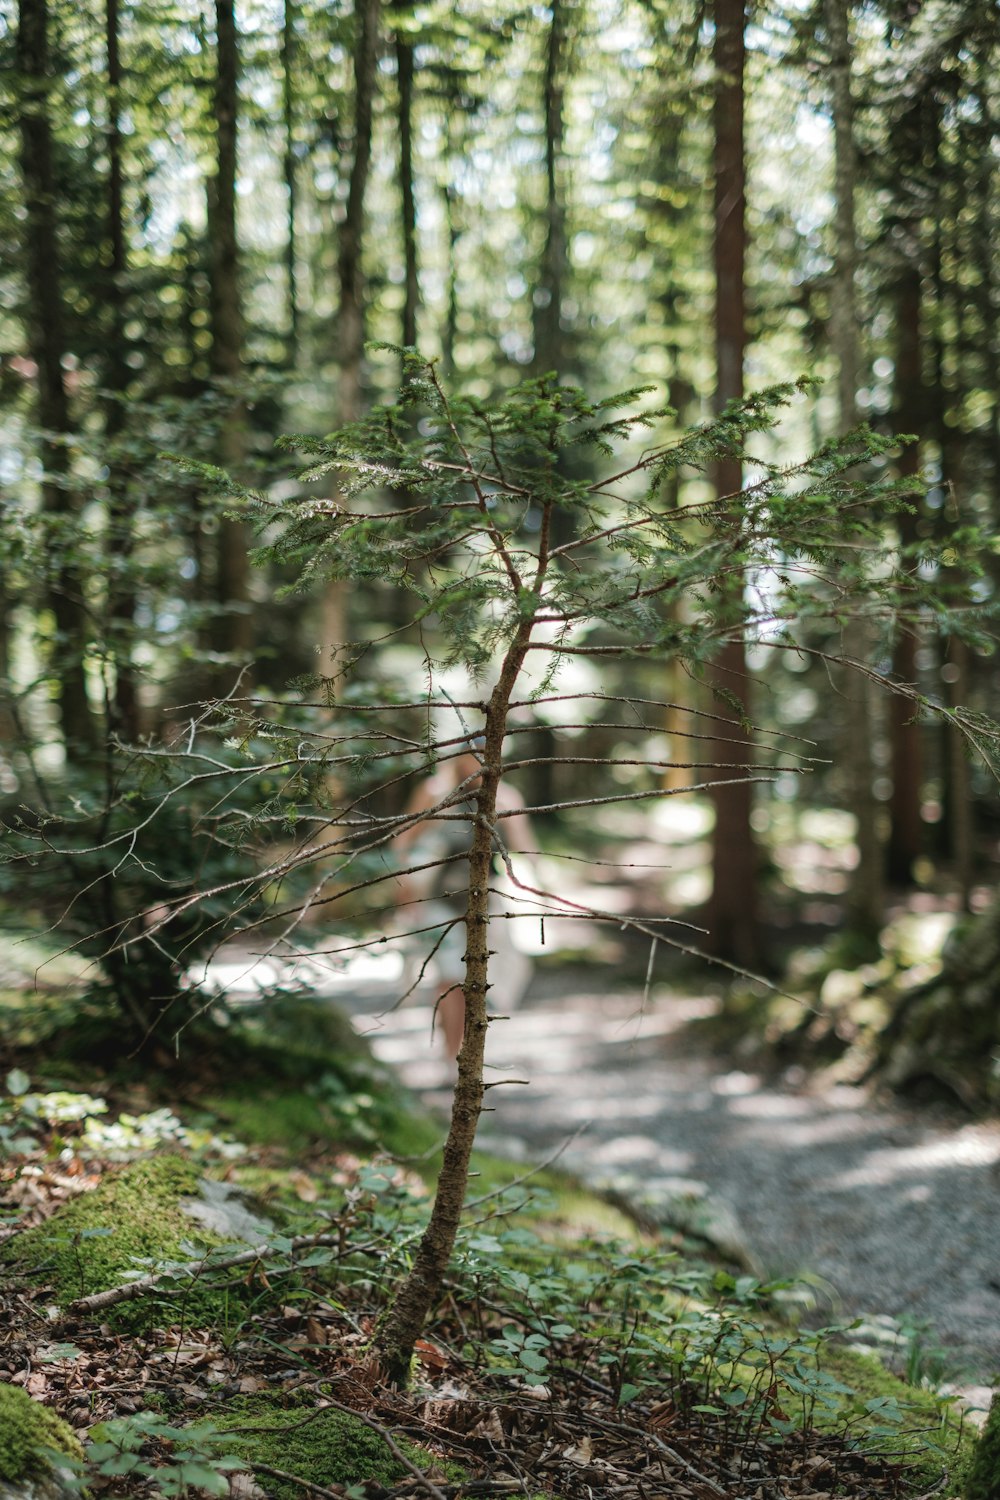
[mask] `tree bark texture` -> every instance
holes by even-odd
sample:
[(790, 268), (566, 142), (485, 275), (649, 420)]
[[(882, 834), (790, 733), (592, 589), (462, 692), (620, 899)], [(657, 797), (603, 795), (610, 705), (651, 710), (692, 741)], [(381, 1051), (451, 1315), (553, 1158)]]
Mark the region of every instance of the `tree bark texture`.
[(494, 844), (494, 825), (508, 707), (530, 641), (531, 621), (525, 622), (506, 656), (487, 709), (482, 773), (469, 858), (469, 890), (465, 916), (466, 942), (464, 991), (465, 1026), (452, 1105), (450, 1125), (432, 1212), (409, 1273), (377, 1337), (377, 1348), (390, 1380), (402, 1386), (408, 1380), (413, 1351), (435, 1298), (439, 1295), (456, 1240), (468, 1183), (469, 1165), (485, 1092), (484, 1055), (488, 1024), (487, 997), (489, 986), (489, 926), (488, 899)]
[[(744, 133), (745, 16), (743, 0), (716, 0), (713, 58), (715, 73), (713, 109), (715, 174), (714, 187), (714, 243), (716, 358), (716, 409), (721, 411), (728, 401), (742, 398), (745, 342), (746, 195)], [(747, 782), (713, 786), (712, 801), (715, 813), (712, 854), (712, 889), (708, 907), (708, 950), (715, 956), (752, 969), (762, 963), (757, 894), (758, 862), (751, 824), (752, 788)], [(740, 635), (725, 644), (712, 666), (712, 682), (724, 698), (736, 699), (741, 713), (748, 718), (750, 696), (744, 644)], [(736, 722), (717, 731), (712, 760), (743, 763), (747, 752), (732, 741), (746, 738), (745, 729)], [(714, 474), (718, 495), (736, 494), (742, 488), (742, 468), (738, 457), (719, 461)], [(716, 772), (717, 782), (732, 782), (742, 774), (736, 769)], [(742, 591), (742, 577), (727, 583), (735, 595)], [(736, 600), (735, 616), (742, 615), (741, 601)]]
[[(210, 266), (211, 366), (213, 378), (223, 385), (236, 386), (242, 375), (243, 324), (239, 280), (239, 252), (236, 210), (239, 50), (233, 0), (216, 0), (217, 62), (214, 104), (216, 139), (216, 172), (208, 187), (208, 221)], [(253, 644), (253, 621), (249, 598), (249, 570), (246, 529), (243, 522), (223, 517), (219, 523), (216, 553), (216, 616), (212, 638), (213, 650), (242, 664), (248, 660)], [(242, 400), (234, 392), (224, 420), (220, 454), (224, 467), (239, 473), (246, 453), (245, 412)], [(234, 668), (217, 670), (214, 683), (221, 692), (233, 687)]]
[(66, 350), (49, 97), (52, 81), (48, 43), (48, 14), (46, 0), (19, 0), (16, 64), (20, 81), (20, 148), (25, 210), (24, 241), (28, 309), (27, 340), (37, 371), (37, 409), (44, 476), (41, 488), (42, 509), (62, 531), (50, 561), (45, 599), (54, 621), (56, 640), (52, 655), (52, 668), (56, 683), (59, 722), (69, 761), (89, 754), (98, 742), (97, 724), (87, 695), (85, 657), (90, 631), (82, 578), (72, 558), (71, 520), (78, 511), (65, 439), (71, 424), (63, 367)]
[[(837, 360), (839, 424), (842, 435), (857, 425), (857, 393), (861, 361), (859, 342), (859, 313), (857, 292), (856, 159), (852, 79), (851, 0), (826, 0), (825, 14), (830, 50), (834, 133), (836, 258), (831, 289), (830, 340)], [(877, 952), (884, 904), (879, 806), (874, 794), (875, 770), (873, 754), (877, 730), (872, 686), (867, 677), (848, 668), (839, 673), (845, 711), (840, 749), (848, 806), (856, 821), (857, 866), (851, 874), (845, 907), (846, 925), (855, 939)], [(863, 618), (849, 620), (844, 629), (843, 648), (847, 657), (867, 661), (872, 649), (871, 631)]]

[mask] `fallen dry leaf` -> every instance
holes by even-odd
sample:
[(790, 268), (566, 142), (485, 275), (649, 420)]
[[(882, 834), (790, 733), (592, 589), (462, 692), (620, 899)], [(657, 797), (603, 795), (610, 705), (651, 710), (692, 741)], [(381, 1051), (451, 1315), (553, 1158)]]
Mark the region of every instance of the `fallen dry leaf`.
[(288, 1179), (295, 1191), (298, 1198), (304, 1202), (315, 1202), (319, 1195), (317, 1186), (313, 1178), (301, 1170), (294, 1170), (289, 1173)]
[(571, 1462), (582, 1465), (589, 1465), (592, 1461), (592, 1443), (589, 1435), (585, 1434), (578, 1443), (563, 1450), (563, 1457)]

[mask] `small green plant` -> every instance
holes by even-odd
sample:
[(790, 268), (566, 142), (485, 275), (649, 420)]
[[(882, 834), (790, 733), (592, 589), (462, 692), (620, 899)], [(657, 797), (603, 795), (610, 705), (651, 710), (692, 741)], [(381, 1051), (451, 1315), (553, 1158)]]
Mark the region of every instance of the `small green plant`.
[(245, 1462), (234, 1455), (232, 1439), (208, 1420), (185, 1427), (175, 1426), (162, 1414), (146, 1412), (108, 1420), (97, 1425), (92, 1431), (86, 1454), (88, 1468), (94, 1477), (107, 1478), (137, 1477), (153, 1480), (158, 1491), (170, 1500), (181, 1500), (194, 1494), (223, 1497), (229, 1494), (228, 1474), (247, 1467)]

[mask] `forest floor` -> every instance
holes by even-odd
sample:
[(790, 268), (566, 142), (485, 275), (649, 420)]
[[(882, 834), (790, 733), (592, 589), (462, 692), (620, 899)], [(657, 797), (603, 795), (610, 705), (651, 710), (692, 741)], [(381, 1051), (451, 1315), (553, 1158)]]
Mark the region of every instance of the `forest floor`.
[[(864, 1338), (896, 1350), (899, 1361), (955, 1383), (979, 1406), (1000, 1373), (1000, 1121), (977, 1121), (942, 1104), (910, 1105), (796, 1066), (775, 1077), (710, 1048), (688, 1024), (714, 1012), (718, 993), (656, 983), (645, 998), (642, 985), (617, 982), (613, 969), (579, 965), (537, 971), (522, 1005), (492, 1030), (488, 1062), (497, 1073), (526, 1083), (497, 1091), (483, 1136), (495, 1148), (534, 1158), (573, 1138), (561, 1161), (592, 1184), (617, 1191), (684, 1226), (695, 1223), (728, 1254), (735, 1249), (766, 1276), (806, 1276), (822, 1318), (861, 1318)], [(375, 983), (363, 994), (341, 991), (376, 1052), (433, 1106), (446, 1109), (452, 1070), (431, 1040), (432, 1008), (428, 997), (386, 1014)]]
[[(534, 1082), (499, 1092), (492, 1141), (530, 1158), (524, 1169), (482, 1159), (486, 1204), (423, 1342), (411, 1391), (387, 1389), (370, 1354), (371, 1335), (427, 1192), (412, 1166), (368, 1165), (363, 1147), (336, 1146), (337, 1120), (349, 1132), (356, 1105), (325, 1071), (346, 1054), (333, 1031), (324, 1063), (314, 1025), (335, 1008), (321, 1005), (298, 1030), (297, 1051), (317, 1077), (307, 1087), (276, 1084), (265, 1058), (258, 1077), (190, 1052), (182, 1068), (120, 1082), (98, 1067), (75, 1078), (110, 1099), (109, 1125), (82, 1122), (71, 1094), (51, 1096), (61, 1124), (18, 1140), (19, 1122), (46, 1117), (15, 1112), (6, 1166), (5, 1249), (20, 1269), (0, 1293), (0, 1374), (90, 1439), (89, 1492), (143, 1499), (205, 1491), (234, 1500), (343, 1500), (519, 1494), (568, 1500), (763, 1500), (955, 1494), (954, 1436), (941, 1435), (938, 1398), (851, 1363), (851, 1349), (798, 1334), (715, 1260), (698, 1261), (697, 1236), (713, 1241), (731, 1263), (749, 1254), (791, 1268), (780, 1223), (769, 1225), (770, 1241), (743, 1234), (718, 1211), (722, 1192), (743, 1173), (756, 1183), (754, 1226), (778, 1216), (798, 1174), (788, 1167), (791, 1135), (813, 1107), (746, 1110), (746, 1100), (808, 1099), (808, 1094), (763, 1085), (682, 1041), (684, 1022), (712, 1007), (711, 994), (678, 996), (614, 983), (614, 970), (592, 966), (538, 971), (525, 1002), (494, 1039), (490, 1067)], [(213, 1213), (227, 1184), (253, 1192), (250, 1206), (279, 1225), (219, 1228), (225, 1241), (267, 1234), (269, 1244), (223, 1276), (225, 1258), (155, 1287), (138, 1302), (92, 1310), (77, 1300), (95, 1284), (90, 1270), (143, 1213), (158, 1172), (184, 1176), (183, 1193), (207, 1189)], [(640, 1208), (658, 1189), (692, 1210), (692, 1222), (657, 1236), (607, 1224), (608, 1205), (581, 1196), (550, 1180), (531, 1209), (532, 1181), (515, 1216), (490, 1204), (500, 1181), (518, 1175), (588, 1120), (566, 1165), (608, 1183)], [(336, 995), (431, 1103), (445, 1103), (450, 1069), (430, 1046), (430, 1005), (415, 1003), (380, 1021), (388, 973), (340, 974)], [(684, 1375), (628, 1378), (647, 1363), (650, 1349), (677, 1348)], [(425, 1165), (438, 1127), (414, 1116), (403, 1149)], [(794, 1392), (835, 1406), (830, 1422), (797, 1423)], [(848, 1101), (815, 1107), (831, 1138), (847, 1137)], [(177, 1160), (127, 1146), (142, 1120)], [(884, 1137), (882, 1124), (857, 1126), (854, 1161)], [(15, 1064), (54, 1082), (53, 1058), (14, 1055)], [(208, 1133), (222, 1122), (247, 1144), (235, 1158)], [(167, 1266), (190, 1252), (145, 1250), (146, 1264)], [(125, 1247), (109, 1284), (125, 1283), (134, 1267)], [(246, 1467), (228, 1477), (216, 1460), (233, 1450)], [(164, 1104), (197, 1124), (193, 1134), (162, 1114)], [(177, 1203), (153, 1210), (157, 1226), (177, 1218)], [(711, 1188), (708, 1202), (690, 1187), (696, 1172)], [(358, 1422), (375, 1448), (362, 1454)], [(876, 1277), (874, 1306), (888, 1306)], [(728, 1159), (742, 1137), (743, 1163)], [(54, 1236), (30, 1248), (51, 1222)], [(823, 1145), (821, 1128), (802, 1147)]]

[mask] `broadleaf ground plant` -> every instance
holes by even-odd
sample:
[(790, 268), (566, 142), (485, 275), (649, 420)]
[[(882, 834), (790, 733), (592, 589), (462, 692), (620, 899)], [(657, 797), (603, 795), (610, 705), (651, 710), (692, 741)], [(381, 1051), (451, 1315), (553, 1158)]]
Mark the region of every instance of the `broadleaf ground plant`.
[[(436, 948), (450, 929), (465, 927), (464, 1030), (442, 1170), (429, 1222), (376, 1343), (390, 1378), (405, 1383), (414, 1346), (444, 1278), (460, 1223), (473, 1142), (485, 1095), (484, 1057), (489, 1017), (491, 896), (502, 868), (519, 914), (602, 917), (527, 878), (513, 849), (510, 820), (522, 814), (497, 797), (505, 776), (559, 772), (568, 790), (528, 807), (536, 817), (675, 794), (663, 774), (679, 765), (648, 749), (667, 707), (686, 715), (687, 769), (696, 786), (809, 770), (809, 745), (739, 722), (734, 738), (732, 704), (703, 690), (696, 706), (668, 704), (656, 684), (667, 663), (680, 664), (693, 680), (733, 637), (796, 651), (859, 612), (886, 630), (917, 621), (953, 628), (941, 590), (961, 587), (924, 542), (918, 556), (895, 547), (893, 519), (908, 491), (887, 476), (892, 441), (863, 429), (799, 462), (748, 456), (753, 436), (772, 433), (783, 407), (806, 394), (806, 384), (777, 386), (727, 408), (720, 418), (662, 443), (671, 414), (642, 406), (639, 389), (599, 403), (549, 377), (527, 381), (496, 402), (446, 394), (433, 364), (399, 350), (406, 364), (402, 398), (326, 438), (285, 440), (308, 457), (301, 496), (277, 502), (201, 465), (184, 465), (206, 485), (227, 491), (261, 527), (258, 561), (294, 570), (298, 588), (388, 589), (411, 600), (404, 624), (342, 645), (292, 706), (248, 698), (219, 705), (214, 727), (246, 761), (231, 774), (243, 784), (262, 747), (274, 753), (262, 770), (281, 786), (255, 820), (263, 857), (235, 879), (161, 906), (155, 926), (163, 931), (207, 897), (250, 915), (250, 903), (267, 890), (269, 942), (299, 942), (309, 916), (337, 922), (341, 937), (322, 953), (333, 964), (361, 945), (385, 942), (385, 928), (405, 904), (408, 930)], [(438, 919), (403, 882), (433, 866), (453, 867), (461, 914)], [(461, 854), (402, 855), (416, 823), (465, 829)], [(433, 806), (411, 810), (412, 788), (439, 767), (465, 763), (472, 750), (476, 761)], [(716, 464), (740, 457), (749, 479), (737, 493), (716, 495), (710, 480)], [(656, 942), (691, 946), (664, 921), (631, 923)], [(281, 892), (306, 869), (315, 871), (308, 897), (284, 902)], [(407, 642), (409, 672), (393, 673), (391, 652)], [(612, 778), (624, 767), (640, 776), (623, 789)]]

